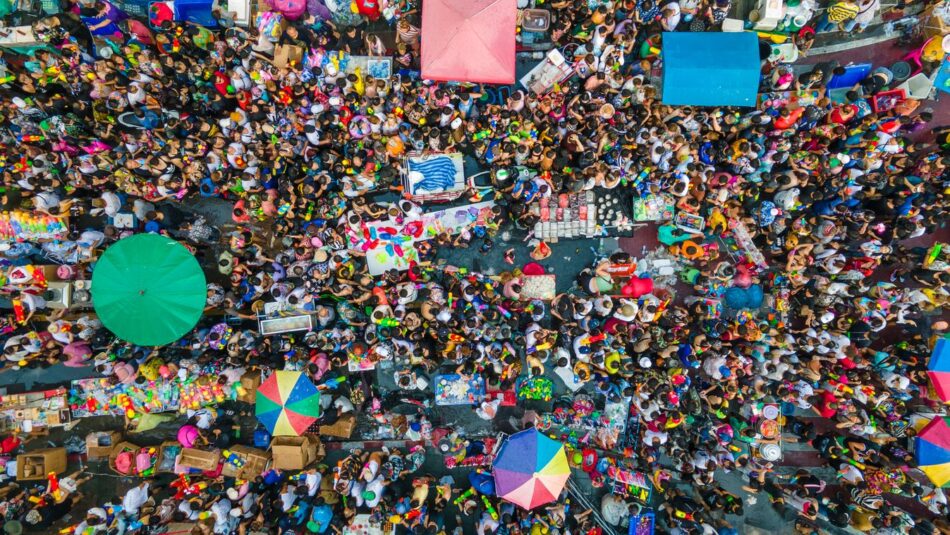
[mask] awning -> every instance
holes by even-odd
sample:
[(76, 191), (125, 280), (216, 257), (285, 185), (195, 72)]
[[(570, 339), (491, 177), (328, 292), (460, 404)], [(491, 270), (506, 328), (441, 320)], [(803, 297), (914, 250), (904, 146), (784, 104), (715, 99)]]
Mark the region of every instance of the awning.
[(760, 63), (758, 39), (754, 32), (727, 33), (719, 32), (676, 32), (662, 34), (663, 81), (662, 103), (670, 105), (720, 106), (755, 106), (760, 78)]
[(516, 0), (426, 0), (423, 4), (421, 40), (421, 76), (431, 80), (512, 84), (515, 80), (515, 66)]

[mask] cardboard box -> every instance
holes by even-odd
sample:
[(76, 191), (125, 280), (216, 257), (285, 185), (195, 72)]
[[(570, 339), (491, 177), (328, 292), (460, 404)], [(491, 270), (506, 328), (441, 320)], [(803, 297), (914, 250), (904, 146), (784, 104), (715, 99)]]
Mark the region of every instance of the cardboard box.
[(39, 480), (43, 480), (47, 478), (48, 474), (52, 472), (58, 474), (65, 472), (67, 468), (67, 457), (65, 448), (49, 448), (37, 450), (17, 456), (17, 481)]
[(293, 45), (276, 45), (274, 52), (274, 59), (273, 63), (276, 67), (281, 68), (287, 67), (289, 65), (293, 65), (295, 66), (300, 63), (303, 55), (303, 48)]
[(221, 457), (220, 451), (216, 449), (211, 451), (203, 450), (192, 448), (183, 448), (177, 460), (177, 466), (181, 468), (191, 468), (203, 471), (212, 471), (217, 468)]
[(322, 447), (319, 440), (309, 436), (280, 436), (272, 438), (270, 448), (273, 460), (272, 467), (284, 470), (301, 470), (317, 460)]
[[(224, 476), (250, 480), (267, 470), (271, 462), (271, 456), (270, 452), (258, 449), (240, 445), (236, 445), (229, 449), (222, 452), (225, 461), (222, 472)], [(231, 463), (227, 462), (228, 454), (233, 454), (240, 458), (243, 462), (243, 466), (237, 466)]]
[(256, 403), (256, 392), (262, 382), (262, 375), (260, 370), (244, 372), (240, 380), (241, 386), (245, 391), (245, 393), (239, 396), (237, 400), (252, 404)]
[(165, 441), (158, 447), (158, 460), (156, 464), (156, 473), (174, 473), (177, 459), (183, 448), (179, 442), (175, 441)]
[(108, 458), (115, 446), (122, 441), (122, 433), (118, 431), (102, 431), (89, 433), (86, 437), (85, 441), (87, 456), (89, 459), (98, 458)]
[(334, 423), (330, 425), (323, 425), (319, 426), (319, 433), (323, 436), (330, 436), (342, 438), (349, 438), (352, 434), (356, 424), (356, 416), (351, 413), (343, 415)]
[(140, 447), (132, 443), (126, 441), (122, 441), (115, 445), (109, 455), (109, 466), (111, 470), (121, 475), (126, 476), (133, 475), (130, 473), (126, 473), (119, 471), (116, 467), (116, 461), (120, 454), (127, 452), (131, 452), (133, 456), (140, 450)]

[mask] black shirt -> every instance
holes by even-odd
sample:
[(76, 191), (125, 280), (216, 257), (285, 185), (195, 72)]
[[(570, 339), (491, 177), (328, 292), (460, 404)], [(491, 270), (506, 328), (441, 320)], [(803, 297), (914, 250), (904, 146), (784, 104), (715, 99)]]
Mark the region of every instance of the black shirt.
[(339, 39), (340, 48), (346, 48), (352, 54), (356, 54), (362, 51), (363, 45), (363, 34), (362, 29), (358, 27), (354, 27), (355, 32), (353, 36), (349, 36), (349, 32), (344, 32)]
[(162, 223), (166, 229), (167, 228), (177, 229), (186, 219), (185, 213), (172, 205), (164, 204), (158, 207), (158, 211), (163, 215)]

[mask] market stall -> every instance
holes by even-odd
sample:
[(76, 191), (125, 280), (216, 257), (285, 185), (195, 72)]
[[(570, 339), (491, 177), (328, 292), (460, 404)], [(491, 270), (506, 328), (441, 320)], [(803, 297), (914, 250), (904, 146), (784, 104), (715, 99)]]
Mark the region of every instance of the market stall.
[(474, 0), (463, 4), (449, 0), (431, 0), (423, 4), (421, 40), (422, 44), (421, 65), (422, 78), (433, 80), (447, 80), (501, 84), (512, 84), (515, 80), (515, 40), (517, 9), (516, 0)]
[(663, 84), (662, 102), (669, 105), (716, 106), (755, 106), (759, 87), (760, 65), (758, 38), (754, 33), (747, 32), (733, 33), (709, 32), (668, 32), (662, 34)]
[(63, 388), (0, 396), (0, 429), (7, 433), (17, 428), (24, 433), (47, 434), (50, 428), (60, 427), (70, 423), (71, 417), (67, 400), (67, 390)]

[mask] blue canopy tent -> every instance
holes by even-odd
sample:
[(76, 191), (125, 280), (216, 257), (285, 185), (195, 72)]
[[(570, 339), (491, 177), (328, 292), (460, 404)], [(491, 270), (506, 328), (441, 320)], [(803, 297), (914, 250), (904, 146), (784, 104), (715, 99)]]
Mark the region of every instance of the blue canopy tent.
[(718, 106), (755, 106), (760, 78), (760, 62), (758, 36), (752, 32), (725, 33), (721, 32), (677, 32), (662, 34), (663, 83), (662, 103), (670, 105)]

